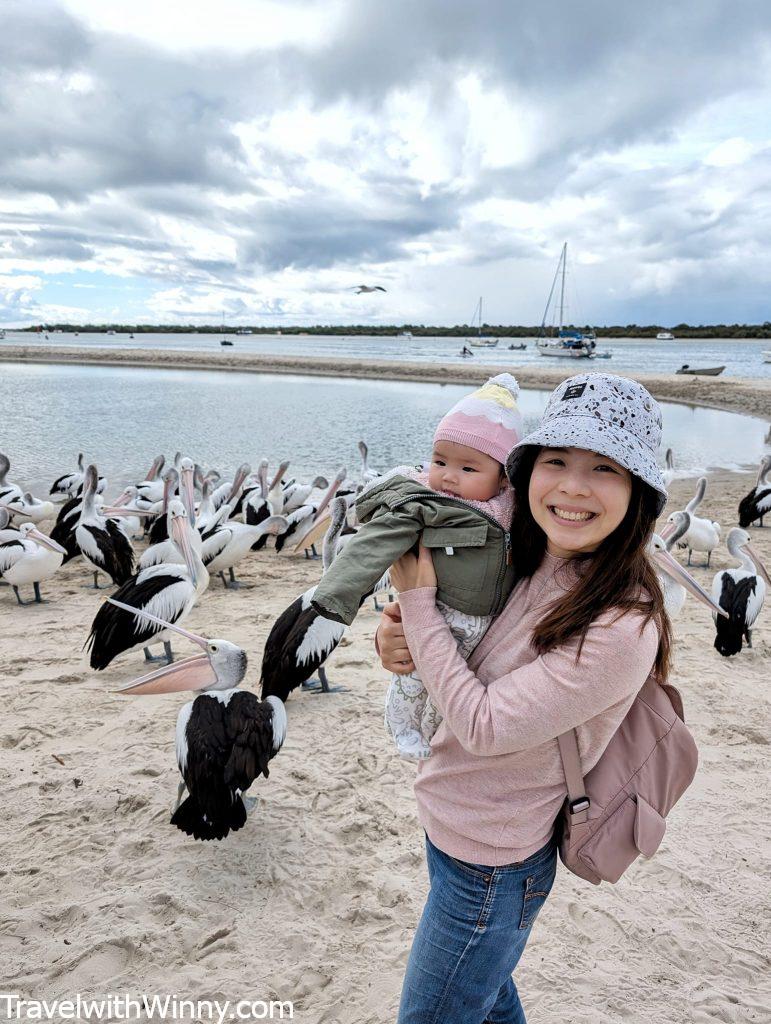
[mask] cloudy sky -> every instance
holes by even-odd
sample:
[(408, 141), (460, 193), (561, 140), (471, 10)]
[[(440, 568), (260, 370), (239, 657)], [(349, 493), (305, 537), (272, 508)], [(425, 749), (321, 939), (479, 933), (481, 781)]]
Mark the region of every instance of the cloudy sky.
[[(0, 5), (0, 324), (92, 321), (218, 323), (224, 312), (230, 323), (464, 323), (482, 294), (490, 323), (539, 323), (561, 246), (567, 239), (571, 258), (571, 314), (582, 323), (758, 322), (771, 319), (771, 16), (768, 0), (553, 0), (538, 4), (516, 0), (130, 0), (1, 0)], [(356, 296), (358, 283), (381, 284), (387, 292)]]

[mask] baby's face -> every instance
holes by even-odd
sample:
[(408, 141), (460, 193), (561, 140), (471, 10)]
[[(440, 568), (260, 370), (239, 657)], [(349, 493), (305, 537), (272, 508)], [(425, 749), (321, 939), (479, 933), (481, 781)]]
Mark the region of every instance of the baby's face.
[(469, 500), (486, 501), (496, 496), (501, 488), (503, 467), (497, 460), (470, 447), (444, 440), (436, 443), (433, 450), (429, 476), (429, 485), (433, 490), (448, 492), (455, 496)]

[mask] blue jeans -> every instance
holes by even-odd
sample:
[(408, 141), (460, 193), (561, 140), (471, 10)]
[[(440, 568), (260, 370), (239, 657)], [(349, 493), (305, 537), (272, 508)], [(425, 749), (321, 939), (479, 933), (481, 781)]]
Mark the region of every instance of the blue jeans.
[(557, 847), (554, 839), (524, 861), (498, 867), (488, 867), (456, 860), (435, 847), (426, 835), (426, 844), (430, 891), (413, 942), (404, 981), (397, 1024), (527, 1024), (512, 975), (530, 935), (531, 928), (552, 887), (556, 873)]

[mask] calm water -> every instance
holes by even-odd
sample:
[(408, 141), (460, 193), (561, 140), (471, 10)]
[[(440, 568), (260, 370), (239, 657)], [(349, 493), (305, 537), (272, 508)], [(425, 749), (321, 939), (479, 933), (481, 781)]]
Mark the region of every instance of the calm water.
[[(263, 335), (244, 336), (229, 333), (234, 346), (226, 352), (260, 353), (280, 355), (323, 356), (354, 360), (366, 358), (424, 362), (465, 363), (497, 365), (511, 363), (512, 367), (534, 365), (585, 367), (588, 363), (569, 359), (546, 359), (537, 353), (533, 339), (523, 339), (527, 344), (526, 351), (508, 351), (512, 339), (501, 339), (495, 349), (475, 349), (473, 358), (464, 359), (458, 354), (465, 341), (460, 338), (434, 338), (330, 337)], [(591, 366), (615, 372), (633, 371), (672, 372), (684, 364), (699, 367), (726, 365), (723, 376), (748, 379), (771, 378), (771, 363), (764, 363), (763, 352), (771, 349), (771, 341), (698, 340), (665, 341), (625, 339), (598, 339), (598, 350), (611, 353), (611, 360), (593, 360)], [(50, 334), (47, 341), (44, 334), (24, 334), (8, 331), (6, 341), (30, 344), (123, 348), (138, 347), (156, 350), (221, 351), (220, 335), (170, 334), (139, 334), (132, 340), (126, 335), (87, 334)]]
[[(74, 468), (79, 450), (111, 479), (108, 495), (115, 495), (121, 483), (143, 478), (154, 456), (162, 451), (170, 459), (179, 448), (204, 465), (226, 472), (245, 460), (255, 465), (264, 454), (274, 466), (281, 458), (291, 459), (290, 474), (302, 479), (320, 472), (330, 477), (341, 464), (355, 477), (361, 465), (356, 444), (361, 437), (370, 445), (370, 466), (381, 470), (402, 462), (419, 461), (428, 455), (435, 425), (447, 409), (469, 390), (465, 386), (234, 373), (108, 367), (2, 364), (2, 402), (5, 413), (0, 447), (12, 460), (10, 479), (40, 491), (61, 474)], [(713, 467), (735, 468), (756, 465), (767, 448), (763, 441), (769, 425), (760, 420), (724, 412), (664, 404), (664, 445), (675, 449), (677, 467), (686, 475)], [(527, 430), (535, 426), (546, 404), (548, 392), (524, 390), (520, 402)]]

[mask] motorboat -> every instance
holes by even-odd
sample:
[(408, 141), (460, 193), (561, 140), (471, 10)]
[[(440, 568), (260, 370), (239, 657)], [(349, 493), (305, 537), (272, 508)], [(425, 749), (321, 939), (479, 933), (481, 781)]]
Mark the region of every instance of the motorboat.
[[(565, 293), (567, 254), (567, 241), (563, 246), (545, 308), (539, 335), (536, 341), (536, 349), (542, 356), (569, 358), (594, 358), (596, 354), (596, 333), (590, 329), (582, 330), (565, 327)], [(560, 281), (559, 303), (554, 302), (554, 313), (558, 312), (559, 323), (556, 330), (556, 335), (547, 334), (547, 323), (558, 280)]]
[(656, 340), (675, 340), (674, 336), (671, 332), (663, 331), (656, 334)]
[(527, 346), (525, 342), (522, 342), (517, 344), (511, 343), (508, 347), (509, 350), (515, 351), (519, 350), (520, 351), (526, 350)]
[(712, 367), (706, 368), (693, 368), (688, 365), (690, 364), (684, 364), (680, 369), (676, 370), (676, 374), (687, 375), (717, 376), (721, 374), (725, 368), (725, 366)]
[(763, 351), (764, 362), (769, 363), (771, 363), (771, 351)]

